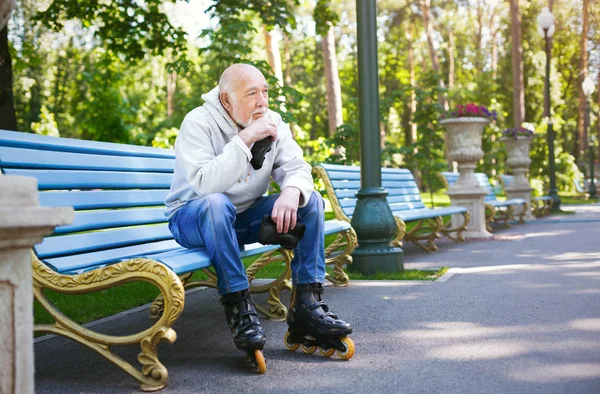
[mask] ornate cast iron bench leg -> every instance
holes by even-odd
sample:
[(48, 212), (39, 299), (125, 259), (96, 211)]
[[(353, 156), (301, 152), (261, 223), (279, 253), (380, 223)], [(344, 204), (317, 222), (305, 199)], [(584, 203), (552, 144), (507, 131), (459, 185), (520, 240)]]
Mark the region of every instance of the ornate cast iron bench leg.
[[(405, 239), (415, 244), (428, 252), (433, 252), (437, 250), (437, 246), (435, 245), (434, 240), (439, 237), (439, 233), (443, 225), (443, 221), (441, 217), (433, 217), (435, 218), (430, 218), (419, 220), (413, 228), (406, 233)], [(425, 244), (424, 244), (420, 241), (425, 241)]]
[[(185, 295), (182, 283), (178, 276), (161, 263), (147, 259), (134, 259), (75, 275), (62, 275), (50, 269), (32, 254), (34, 296), (55, 320), (55, 324), (35, 325), (34, 331), (52, 333), (70, 338), (94, 350), (140, 382), (142, 391), (156, 391), (168, 386), (168, 370), (159, 360), (157, 354), (158, 346), (163, 340), (173, 344), (176, 339), (176, 333), (171, 327), (183, 311)], [(114, 287), (133, 281), (145, 281), (158, 287), (163, 297), (165, 311), (154, 325), (140, 333), (124, 336), (115, 336), (98, 333), (81, 326), (62, 313), (45, 295), (43, 289), (48, 289), (65, 294), (82, 294)], [(142, 349), (137, 359), (142, 365), (141, 371), (111, 351), (111, 347), (137, 345)]]
[(491, 224), (494, 220), (494, 218), (496, 214), (495, 209), (492, 205), (488, 204), (484, 204), (485, 209), (486, 223), (486, 230), (489, 232), (493, 232), (493, 230)]
[(529, 208), (528, 204), (526, 201), (523, 205), (523, 208), (520, 214), (519, 215), (519, 223), (521, 224), (525, 224), (525, 220), (524, 218)]
[[(355, 231), (351, 228), (348, 230), (338, 233), (336, 239), (327, 247), (325, 251), (326, 265), (333, 265), (333, 275), (326, 274), (326, 279), (333, 283), (334, 285), (343, 287), (348, 286), (349, 278), (344, 269), (344, 265), (353, 263), (351, 254), (357, 246), (357, 237)], [(344, 248), (343, 250), (339, 251), (340, 248)]]
[[(449, 218), (448, 222), (444, 224), (440, 231), (447, 237), (455, 242), (464, 242), (465, 238), (463, 232), (467, 230), (468, 225), (470, 222), (470, 215), (467, 210), (467, 212), (462, 213), (463, 217), (463, 223), (459, 226), (455, 228), (451, 228), (452, 222), (451, 215)], [(456, 236), (453, 236), (452, 233), (456, 233)]]
[(391, 245), (393, 246), (402, 247), (402, 240), (405, 238), (406, 234), (406, 225), (404, 221), (400, 218), (396, 216), (394, 216), (395, 221), (397, 229), (396, 237), (392, 240)]

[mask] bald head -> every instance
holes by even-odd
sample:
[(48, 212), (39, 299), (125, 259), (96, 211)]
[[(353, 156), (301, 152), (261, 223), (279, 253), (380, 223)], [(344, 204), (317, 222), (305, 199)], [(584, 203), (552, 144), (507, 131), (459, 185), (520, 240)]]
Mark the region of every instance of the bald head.
[(222, 74), (219, 81), (219, 93), (235, 94), (236, 87), (245, 81), (252, 79), (262, 80), (266, 81), (262, 73), (255, 67), (249, 64), (237, 63), (239, 64), (234, 64), (228, 67)]
[(234, 121), (245, 127), (261, 116), (266, 112), (268, 103), (268, 85), (264, 76), (256, 67), (246, 64), (234, 64), (227, 68), (223, 73), (219, 81), (219, 97), (222, 104)]

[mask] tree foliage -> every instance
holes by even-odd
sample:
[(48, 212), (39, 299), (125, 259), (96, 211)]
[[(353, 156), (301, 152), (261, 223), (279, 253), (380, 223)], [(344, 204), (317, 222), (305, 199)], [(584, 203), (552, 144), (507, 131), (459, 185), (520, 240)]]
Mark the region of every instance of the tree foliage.
[[(270, 97), (272, 106), (291, 124), (296, 138), (311, 163), (332, 162), (355, 164), (360, 162), (355, 0), (207, 0), (204, 7), (193, 12), (205, 12), (210, 23), (189, 34), (165, 11), (165, 4), (157, 0), (75, 1), (55, 0), (45, 12), (38, 13), (31, 2), (24, 1), (14, 13), (8, 32), (13, 65), (15, 106), (19, 130), (70, 137), (170, 147), (187, 112), (202, 104), (201, 95), (216, 86), (220, 74), (229, 65), (238, 61), (253, 64), (263, 71), (272, 87)], [(512, 126), (513, 110), (510, 23), (507, 2), (499, 0), (431, 0), (431, 17), (440, 73), (434, 74), (419, 2), (407, 0), (382, 0), (377, 2), (382, 165), (407, 167), (413, 171), (423, 189), (440, 188), (436, 174), (446, 168), (443, 131), (438, 125), (440, 95), (445, 95), (451, 105), (475, 102), (499, 112), (499, 120), (485, 129), (483, 144), (485, 154), (477, 169), (492, 175), (506, 173), (504, 144), (499, 141), (501, 129)], [(573, 157), (577, 132), (580, 67), (581, 0), (570, 2), (555, 2), (556, 33), (553, 38), (551, 86), (552, 119), (556, 133), (558, 184), (564, 191), (571, 187), (570, 179), (587, 166)], [(532, 146), (531, 177), (548, 184), (548, 152), (542, 106), (545, 69), (544, 41), (539, 37), (535, 19), (546, 1), (520, 2), (524, 72), (526, 120), (537, 131)], [(325, 68), (318, 37), (334, 26), (345, 123), (328, 139)], [(588, 42), (590, 75), (597, 81), (600, 70), (600, 2), (590, 2)], [(277, 26), (283, 33), (281, 48), (284, 84), (277, 80), (267, 62), (262, 28), (270, 30)], [(167, 114), (167, 78), (175, 82), (173, 113)], [(592, 123), (595, 135), (600, 133), (597, 117), (600, 106), (600, 95), (592, 103)], [(445, 91), (438, 88), (440, 78), (447, 83)], [(182, 5), (174, 0), (168, 4)]]

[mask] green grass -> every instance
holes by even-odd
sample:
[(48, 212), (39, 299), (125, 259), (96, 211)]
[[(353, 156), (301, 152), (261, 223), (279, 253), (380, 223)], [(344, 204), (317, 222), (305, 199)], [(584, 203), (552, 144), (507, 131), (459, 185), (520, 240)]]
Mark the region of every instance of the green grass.
[(563, 210), (556, 212), (552, 212), (552, 215), (573, 215), (577, 213), (574, 211), (570, 211)]
[(561, 200), (561, 205), (563, 204), (567, 205), (572, 204), (580, 205), (583, 204), (594, 204), (600, 202), (600, 200), (589, 199), (585, 199), (585, 196), (576, 193), (572, 193), (558, 192)]
[(435, 207), (445, 207), (450, 206), (451, 201), (447, 194), (443, 191), (438, 191), (433, 193), (433, 199), (429, 192), (422, 192), (421, 197), (425, 205), (430, 208)]
[(447, 267), (442, 267), (436, 271), (430, 270), (405, 270), (401, 272), (393, 273), (385, 273), (379, 272), (372, 275), (362, 275), (364, 274), (350, 272), (348, 274), (351, 280), (429, 280), (433, 281), (443, 275), (449, 268)]

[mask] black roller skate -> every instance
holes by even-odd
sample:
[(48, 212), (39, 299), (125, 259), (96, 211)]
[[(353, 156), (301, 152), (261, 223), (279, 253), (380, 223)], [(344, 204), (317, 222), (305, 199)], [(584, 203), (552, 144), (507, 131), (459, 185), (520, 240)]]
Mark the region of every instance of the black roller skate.
[(257, 367), (261, 374), (266, 373), (266, 363), (262, 351), (267, 341), (260, 323), (258, 317), (255, 307), (248, 290), (243, 290), (236, 292), (227, 294), (221, 297), (221, 303), (224, 305), (226, 318), (232, 334), (234, 343), (237, 348), (246, 352), (248, 357)]
[(310, 354), (315, 352), (318, 347), (322, 355), (330, 358), (337, 349), (340, 359), (349, 360), (354, 354), (354, 343), (347, 335), (352, 333), (351, 324), (338, 319), (336, 315), (330, 312), (328, 307), (321, 298), (323, 291), (323, 285), (319, 283), (296, 285), (292, 293), (290, 309), (287, 316), (288, 330), (285, 335), (284, 342), (288, 350), (295, 351), (302, 345), (303, 352)]

